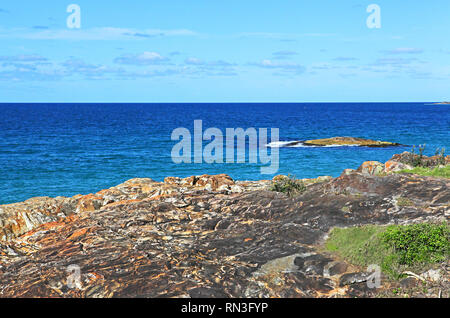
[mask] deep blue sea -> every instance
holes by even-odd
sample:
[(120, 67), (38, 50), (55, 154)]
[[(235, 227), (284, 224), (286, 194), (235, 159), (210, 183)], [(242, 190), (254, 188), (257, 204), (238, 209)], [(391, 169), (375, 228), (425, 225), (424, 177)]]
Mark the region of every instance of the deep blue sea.
[(411, 145), (426, 144), (426, 154), (434, 154), (436, 147), (446, 147), (450, 154), (450, 105), (432, 105), (428, 103), (356, 103), (244, 104), (228, 104), (0, 104), (0, 204), (22, 201), (35, 196), (68, 196), (92, 193), (118, 184), (135, 177), (147, 177), (160, 181), (167, 176), (185, 177), (189, 175), (226, 173), (235, 179), (246, 180), (270, 179), (273, 175), (260, 175), (260, 164), (238, 163), (230, 164), (176, 164), (171, 161), (171, 149), (177, 142), (171, 140), (171, 133), (175, 128), (184, 127), (193, 132), (194, 119), (203, 120), (203, 129), (214, 127), (221, 129), (225, 135), (225, 128), (279, 128), (281, 141), (316, 139), (337, 136), (351, 136), (397, 142), (408, 146), (388, 148), (343, 147), (313, 148), (309, 147), (279, 148), (280, 169), (276, 174), (292, 174), (299, 178), (327, 175), (337, 176), (346, 168), (357, 168), (363, 161), (370, 160), (387, 161), (393, 154), (412, 149)]

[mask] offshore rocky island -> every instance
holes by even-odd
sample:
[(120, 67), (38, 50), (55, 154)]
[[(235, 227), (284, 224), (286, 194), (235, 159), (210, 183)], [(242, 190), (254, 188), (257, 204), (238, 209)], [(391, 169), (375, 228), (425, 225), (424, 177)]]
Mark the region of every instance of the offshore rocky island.
[[(236, 181), (224, 174), (194, 176), (187, 178), (168, 177), (162, 182), (146, 179), (133, 179), (114, 187), (93, 194), (70, 197), (38, 197), (19, 203), (0, 206), (0, 297), (396, 297), (450, 297), (448, 246), (448, 222), (450, 215), (450, 197), (448, 173), (450, 158), (442, 153), (432, 157), (405, 152), (384, 163), (374, 161), (364, 162), (357, 170), (347, 169), (337, 178), (326, 176), (310, 179), (295, 180), (288, 176), (277, 176), (273, 180), (251, 181)], [(437, 254), (411, 254), (412, 250), (388, 249), (391, 253), (377, 260), (380, 245), (374, 244), (388, 228), (391, 237), (414, 233), (414, 224), (430, 226), (427, 237), (437, 239), (431, 243)], [(428, 263), (414, 264), (389, 262), (398, 252), (404, 252), (403, 256), (419, 255), (430, 256)], [(369, 288), (367, 265), (373, 262), (382, 268), (381, 285)], [(71, 265), (80, 269), (76, 286), (68, 284)]]

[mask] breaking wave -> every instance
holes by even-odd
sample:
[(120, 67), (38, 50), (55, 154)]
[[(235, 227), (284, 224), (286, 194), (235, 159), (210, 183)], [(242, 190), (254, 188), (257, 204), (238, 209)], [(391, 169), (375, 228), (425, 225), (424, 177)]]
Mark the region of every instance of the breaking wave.
[(274, 142), (271, 142), (266, 145), (266, 147), (275, 148), (325, 148), (344, 147), (357, 147), (358, 145), (330, 145), (320, 146), (310, 145), (306, 145), (301, 141), (278, 141)]

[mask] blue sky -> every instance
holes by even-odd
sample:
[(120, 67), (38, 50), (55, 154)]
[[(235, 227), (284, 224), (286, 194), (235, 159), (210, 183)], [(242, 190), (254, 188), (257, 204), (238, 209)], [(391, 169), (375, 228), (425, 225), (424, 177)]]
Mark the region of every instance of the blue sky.
[[(281, 1), (151, 0), (117, 1), (91, 0), (60, 0), (20, 1), (0, 2), (0, 102), (276, 102), (437, 101), (450, 99), (450, 2), (446, 0), (421, 1), (381, 0), (361, 1), (353, 0)], [(66, 21), (69, 15), (66, 10), (71, 3), (81, 7), (81, 29), (68, 29)], [(381, 9), (381, 28), (367, 28), (366, 21), (370, 14), (365, 11), (370, 4), (377, 4)]]

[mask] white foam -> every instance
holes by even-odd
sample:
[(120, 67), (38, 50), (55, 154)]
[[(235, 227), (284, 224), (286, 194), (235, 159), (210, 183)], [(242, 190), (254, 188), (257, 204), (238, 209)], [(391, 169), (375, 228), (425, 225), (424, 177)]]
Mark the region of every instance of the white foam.
[(288, 145), (297, 142), (301, 142), (299, 141), (278, 141), (276, 142), (270, 142), (270, 143), (266, 145), (266, 147), (279, 148), (284, 147)]
[(357, 147), (358, 145), (351, 144), (333, 145), (316, 146), (312, 145), (306, 145), (301, 141), (279, 141), (275, 142), (272, 142), (266, 145), (266, 147), (277, 148), (284, 148), (282, 147), (289, 148), (325, 148), (344, 147)]

